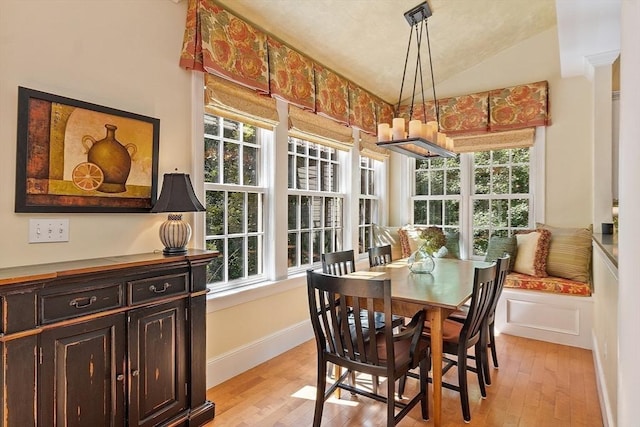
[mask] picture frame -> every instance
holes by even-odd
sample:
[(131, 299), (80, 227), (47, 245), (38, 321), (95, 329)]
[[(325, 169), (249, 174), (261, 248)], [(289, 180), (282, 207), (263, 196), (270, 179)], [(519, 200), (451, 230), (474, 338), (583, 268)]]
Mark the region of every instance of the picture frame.
[(16, 176), (15, 212), (70, 213), (124, 213), (149, 212), (156, 201), (158, 179), (159, 119), (18, 86), (17, 153)]

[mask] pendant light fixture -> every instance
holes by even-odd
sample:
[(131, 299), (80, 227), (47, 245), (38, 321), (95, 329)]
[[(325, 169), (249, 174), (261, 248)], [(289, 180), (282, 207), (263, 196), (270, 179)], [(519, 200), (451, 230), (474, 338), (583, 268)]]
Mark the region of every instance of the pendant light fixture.
[[(420, 159), (435, 157), (455, 157), (455, 153), (451, 150), (453, 141), (440, 131), (438, 122), (439, 110), (435, 90), (435, 85), (427, 20), (433, 14), (427, 2), (425, 2), (404, 13), (405, 18), (409, 24), (411, 29), (398, 101), (396, 107), (392, 125), (385, 123), (378, 123), (378, 146)], [(416, 54), (415, 69), (409, 114), (408, 133), (406, 129), (406, 120), (400, 116), (400, 105), (407, 73), (407, 68), (414, 32), (416, 41)], [(430, 69), (436, 121), (427, 121), (426, 106), (422, 73), (421, 49), (423, 42), (423, 35), (426, 39), (426, 43)], [(419, 83), (423, 111), (422, 120), (412, 118), (416, 99), (416, 88)]]

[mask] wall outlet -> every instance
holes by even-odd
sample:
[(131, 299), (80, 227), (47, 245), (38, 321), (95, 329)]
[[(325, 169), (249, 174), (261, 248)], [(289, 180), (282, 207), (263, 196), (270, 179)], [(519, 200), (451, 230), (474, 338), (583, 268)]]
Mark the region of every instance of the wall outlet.
[(69, 219), (29, 219), (29, 243), (65, 242), (69, 241)]

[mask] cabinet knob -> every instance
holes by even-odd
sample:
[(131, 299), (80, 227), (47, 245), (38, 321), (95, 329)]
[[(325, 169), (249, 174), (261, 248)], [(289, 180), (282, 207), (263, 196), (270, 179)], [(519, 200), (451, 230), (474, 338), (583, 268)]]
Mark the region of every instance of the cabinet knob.
[(123, 374), (119, 374), (116, 376), (116, 380), (120, 382), (124, 380), (124, 376)]
[(171, 285), (170, 283), (166, 282), (162, 285), (161, 289), (159, 286), (158, 289), (155, 285), (151, 285), (149, 288), (150, 291), (156, 293), (164, 293)]
[(137, 370), (132, 371), (131, 375), (134, 377), (137, 377), (139, 374), (139, 370), (135, 369)]

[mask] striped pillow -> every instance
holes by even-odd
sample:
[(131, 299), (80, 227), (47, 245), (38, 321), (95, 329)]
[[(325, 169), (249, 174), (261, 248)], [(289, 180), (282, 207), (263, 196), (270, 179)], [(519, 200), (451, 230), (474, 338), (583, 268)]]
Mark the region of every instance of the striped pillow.
[(592, 227), (578, 228), (566, 228), (554, 227), (543, 224), (537, 224), (539, 228), (548, 229), (551, 233), (551, 238), (547, 263), (547, 273), (552, 276), (564, 278), (584, 283), (590, 282), (590, 272), (592, 249)]

